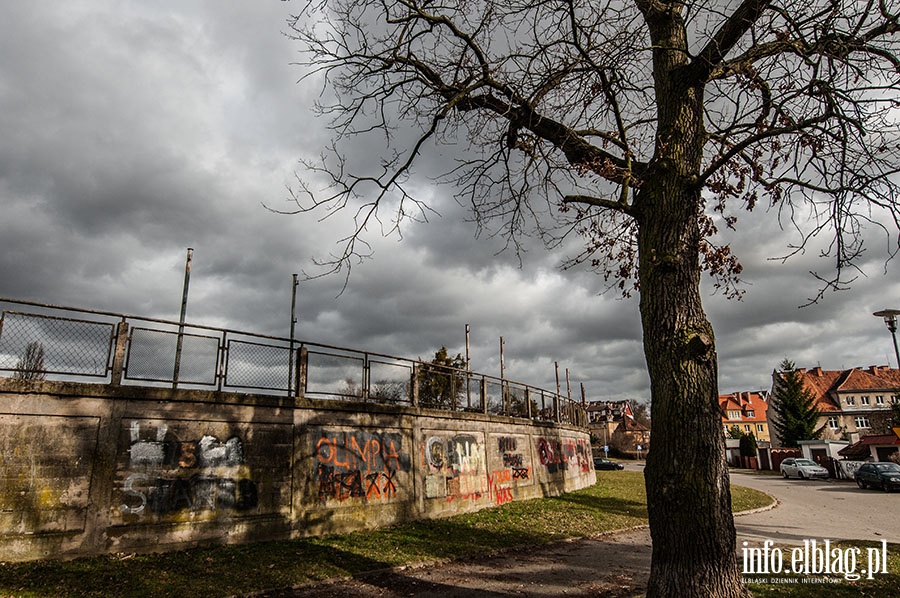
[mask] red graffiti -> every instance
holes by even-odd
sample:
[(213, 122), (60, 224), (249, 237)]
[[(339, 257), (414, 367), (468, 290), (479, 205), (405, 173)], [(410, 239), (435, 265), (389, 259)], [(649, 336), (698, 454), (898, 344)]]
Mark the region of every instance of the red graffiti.
[(510, 502), (514, 500), (511, 487), (501, 484), (511, 482), (512, 473), (509, 469), (494, 471), (488, 478), (489, 494), (493, 502), (497, 505), (501, 505)]

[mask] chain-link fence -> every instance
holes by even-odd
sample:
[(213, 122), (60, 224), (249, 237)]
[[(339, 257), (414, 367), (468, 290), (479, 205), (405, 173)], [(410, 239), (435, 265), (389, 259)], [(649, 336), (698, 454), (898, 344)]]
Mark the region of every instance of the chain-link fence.
[(0, 317), (0, 370), (12, 371), (14, 377), (36, 379), (44, 378), (49, 374), (76, 374), (85, 376), (102, 377), (106, 376), (111, 348), (114, 337), (114, 328), (111, 324), (43, 315), (4, 311)]
[(0, 305), (11, 304), (18, 308), (0, 313), (0, 375), (25, 379), (100, 379), (112, 385), (133, 384), (294, 395), (310, 398), (373, 402), (456, 411), (470, 411), (587, 426), (583, 405), (540, 388), (438, 364), (289, 339), (142, 317), (5, 299), (0, 299)]

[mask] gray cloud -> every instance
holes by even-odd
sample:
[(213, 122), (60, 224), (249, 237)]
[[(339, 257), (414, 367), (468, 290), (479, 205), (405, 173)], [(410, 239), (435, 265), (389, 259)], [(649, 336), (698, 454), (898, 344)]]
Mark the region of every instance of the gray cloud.
[[(188, 316), (191, 321), (280, 335), (288, 333), (292, 272), (316, 272), (311, 260), (337, 250), (335, 242), (352, 229), (352, 213), (282, 216), (263, 208), (290, 209), (287, 191), (302, 158), (315, 158), (330, 138), (324, 122), (309, 110), (321, 90), (314, 78), (298, 85), (297, 48), (281, 34), (292, 7), (283, 3), (204, 2), (165, 8), (142, 3), (70, 2), (57, 6), (15, 0), (6, 4), (0, 34), (0, 215), (0, 296), (175, 318), (180, 305), (185, 247), (195, 248)], [(499, 375), (499, 336), (505, 338), (507, 376), (527, 383), (554, 387), (556, 361), (578, 389), (583, 382), (590, 398), (647, 398), (649, 384), (644, 367), (637, 299), (605, 294), (603, 280), (584, 272), (557, 270), (565, 254), (545, 251), (537, 239), (527, 239), (521, 264), (500, 238), (481, 234), (453, 198), (453, 188), (430, 179), (453, 154), (425, 155), (413, 184), (441, 214), (403, 228), (403, 240), (371, 230), (375, 258), (356, 265), (346, 291), (340, 276), (301, 282), (298, 299), (299, 335), (309, 340), (427, 359), (442, 345), (454, 353), (465, 351), (465, 324), (471, 325), (473, 369)], [(883, 273), (884, 244), (874, 233), (864, 273), (848, 291), (828, 295), (817, 305), (798, 310), (816, 290), (808, 271), (825, 269), (814, 248), (785, 264), (767, 259), (783, 254), (791, 236), (779, 230), (772, 213), (742, 216), (740, 233), (730, 241), (745, 265), (746, 295), (742, 302), (727, 301), (707, 287), (706, 307), (716, 328), (722, 392), (766, 388), (771, 371), (786, 355), (802, 366), (836, 367), (888, 363), (890, 338), (871, 312), (886, 306), (900, 307), (900, 283)], [(355, 148), (363, 157), (380, 158), (375, 138)]]

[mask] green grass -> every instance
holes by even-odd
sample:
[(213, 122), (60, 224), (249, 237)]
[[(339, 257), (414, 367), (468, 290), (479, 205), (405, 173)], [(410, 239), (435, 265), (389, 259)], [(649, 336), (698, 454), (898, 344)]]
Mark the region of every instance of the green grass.
[[(164, 554), (104, 556), (64, 562), (54, 561), (0, 565), (0, 596), (89, 596), (94, 597), (225, 596), (272, 588), (281, 588), (407, 564), (429, 563), (476, 556), (518, 546), (530, 546), (575, 537), (590, 536), (648, 523), (642, 472), (599, 472), (597, 485), (554, 498), (509, 503), (504, 506), (440, 520), (415, 522), (386, 529), (288, 541), (195, 549)], [(735, 511), (768, 505), (772, 500), (763, 493), (735, 486), (732, 490)]]

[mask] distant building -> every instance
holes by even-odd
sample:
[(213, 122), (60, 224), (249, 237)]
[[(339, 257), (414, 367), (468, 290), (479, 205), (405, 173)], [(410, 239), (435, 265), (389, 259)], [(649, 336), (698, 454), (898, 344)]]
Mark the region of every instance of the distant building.
[(639, 444), (643, 455), (649, 449), (650, 439), (650, 428), (635, 419), (634, 411), (629, 401), (622, 401), (597, 401), (589, 402), (586, 407), (591, 435), (599, 446), (614, 445), (619, 452), (626, 453), (636, 452)]
[(770, 441), (770, 436), (767, 418), (768, 406), (768, 392), (763, 390), (754, 392), (737, 392), (719, 396), (719, 405), (722, 412), (723, 426), (727, 437), (731, 430), (735, 425), (744, 434), (753, 434), (758, 441)]
[[(856, 368), (841, 370), (824, 370), (820, 367), (796, 370), (802, 375), (804, 385), (814, 396), (820, 413), (819, 426), (824, 426), (822, 439), (845, 440), (855, 443), (867, 435), (890, 433), (891, 405), (900, 403), (900, 370), (892, 369), (887, 366), (871, 366), (867, 368)], [(781, 373), (776, 370), (773, 374), (773, 393), (775, 381)], [(771, 427), (774, 409), (769, 411), (769, 423)]]

